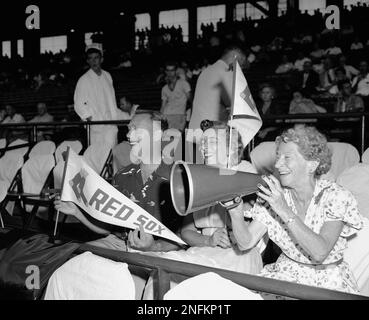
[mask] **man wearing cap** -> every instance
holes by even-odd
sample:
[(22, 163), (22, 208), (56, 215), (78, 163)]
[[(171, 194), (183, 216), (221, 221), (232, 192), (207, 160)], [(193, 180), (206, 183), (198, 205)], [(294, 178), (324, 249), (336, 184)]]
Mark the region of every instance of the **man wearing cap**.
[[(102, 48), (100, 44), (93, 44), (88, 46), (86, 52), (87, 62), (90, 68), (78, 81), (76, 87), (74, 95), (74, 107), (76, 112), (82, 120), (93, 121), (98, 121), (117, 120), (117, 110), (115, 92), (111, 75), (100, 67), (103, 61)], [(90, 133), (90, 140), (91, 144), (96, 144), (107, 145), (113, 147), (117, 142), (117, 132), (118, 130), (116, 125), (92, 125)]]

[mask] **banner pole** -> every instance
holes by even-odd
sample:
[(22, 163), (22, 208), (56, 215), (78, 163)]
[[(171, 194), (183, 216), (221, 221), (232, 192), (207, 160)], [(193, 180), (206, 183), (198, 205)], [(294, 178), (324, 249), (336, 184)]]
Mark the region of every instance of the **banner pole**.
[[(69, 159), (70, 148), (68, 145), (67, 150), (67, 152), (66, 159), (64, 167), (62, 181), (60, 194), (60, 198), (62, 197), (64, 182), (66, 174), (66, 171)], [(57, 212), (55, 224), (54, 229), (53, 236), (55, 239), (57, 228), (59, 218), (60, 210), (57, 210)]]
[[(235, 99), (236, 81), (236, 67), (237, 59), (235, 55), (233, 63), (233, 78), (232, 89), (231, 106), (230, 117), (230, 121), (233, 120), (234, 106)], [(229, 139), (228, 153), (227, 168), (230, 169), (231, 167), (231, 156), (232, 136), (232, 130), (233, 130), (232, 126), (230, 126)]]

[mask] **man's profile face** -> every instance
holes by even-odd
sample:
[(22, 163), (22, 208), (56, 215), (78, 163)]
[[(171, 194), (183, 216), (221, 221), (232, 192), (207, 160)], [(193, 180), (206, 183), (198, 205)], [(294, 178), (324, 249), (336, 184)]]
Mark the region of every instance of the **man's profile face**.
[[(127, 135), (128, 140), (132, 147), (130, 156), (133, 163), (137, 163), (137, 159), (141, 162), (147, 164), (152, 163), (153, 159), (152, 154), (157, 147), (160, 148), (161, 135), (160, 121), (152, 121), (150, 114), (140, 114), (134, 116), (130, 122), (128, 126), (129, 131)], [(158, 151), (160, 154), (160, 149)]]
[(103, 59), (100, 53), (94, 52), (93, 53), (89, 53), (87, 57), (87, 62), (89, 66), (92, 70), (96, 72), (96, 71), (100, 71), (101, 67), (101, 66)]
[(132, 104), (124, 97), (123, 96), (120, 100), (120, 109), (126, 112), (130, 112), (131, 110)]

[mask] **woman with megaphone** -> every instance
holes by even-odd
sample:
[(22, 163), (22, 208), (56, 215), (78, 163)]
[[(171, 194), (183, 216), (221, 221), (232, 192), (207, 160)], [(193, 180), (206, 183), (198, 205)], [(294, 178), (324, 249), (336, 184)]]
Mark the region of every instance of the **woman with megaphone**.
[[(181, 233), (182, 238), (191, 246), (187, 251), (188, 256), (190, 254), (198, 260), (212, 265), (211, 266), (239, 272), (255, 274), (259, 272), (262, 268), (262, 260), (259, 248), (249, 248), (246, 250), (240, 250), (237, 246), (231, 230), (231, 221), (227, 211), (220, 203), (216, 205), (197, 211), (185, 216)], [(205, 120), (200, 124), (203, 131), (200, 148), (205, 160), (205, 164), (216, 167), (220, 169), (226, 169), (229, 158), (233, 170), (257, 173), (251, 163), (241, 160), (243, 152), (243, 147), (240, 135), (237, 130), (232, 130), (224, 123)], [(230, 132), (232, 132), (232, 145), (229, 149)], [(223, 171), (218, 171), (220, 175)]]
[[(275, 166), (280, 176), (279, 180), (272, 175), (262, 177), (267, 186), (258, 185), (257, 200), (252, 208), (248, 205), (242, 204), (235, 208), (229, 210), (235, 238), (240, 249), (246, 250), (254, 247), (265, 233), (279, 246), (282, 252), (276, 262), (265, 266), (261, 272), (261, 276), (308, 285), (354, 293), (358, 292), (357, 283), (348, 265), (343, 259), (348, 237), (356, 233), (362, 226), (362, 218), (358, 211), (357, 201), (349, 191), (334, 182), (321, 178), (331, 167), (332, 155), (327, 143), (326, 137), (313, 127), (300, 126), (285, 131), (276, 139), (277, 151), (277, 158)], [(244, 216), (254, 219), (249, 225), (244, 223)]]

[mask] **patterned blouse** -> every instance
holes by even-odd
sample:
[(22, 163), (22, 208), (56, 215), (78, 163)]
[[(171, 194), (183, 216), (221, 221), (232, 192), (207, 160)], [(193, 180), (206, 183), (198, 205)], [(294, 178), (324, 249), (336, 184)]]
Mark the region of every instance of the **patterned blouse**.
[[(342, 259), (346, 248), (347, 242), (346, 238), (357, 232), (362, 226), (363, 222), (358, 210), (357, 202), (352, 193), (336, 183), (327, 180), (322, 179), (317, 180), (312, 199), (307, 210), (304, 222), (310, 229), (319, 234), (323, 224), (327, 221), (342, 221), (344, 225), (343, 229), (334, 247), (323, 262), (323, 264), (329, 264), (338, 261)], [(302, 247), (291, 237), (287, 226), (275, 212), (257, 203), (249, 212), (249, 216), (265, 225), (268, 229), (268, 235), (281, 249), (286, 256), (296, 261), (307, 264), (314, 264), (316, 263)], [(284, 196), (293, 213), (298, 214), (292, 198), (291, 192), (287, 189), (284, 189)]]

